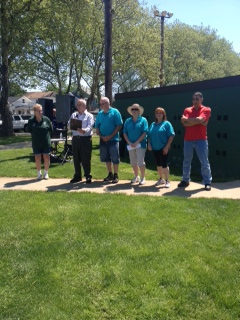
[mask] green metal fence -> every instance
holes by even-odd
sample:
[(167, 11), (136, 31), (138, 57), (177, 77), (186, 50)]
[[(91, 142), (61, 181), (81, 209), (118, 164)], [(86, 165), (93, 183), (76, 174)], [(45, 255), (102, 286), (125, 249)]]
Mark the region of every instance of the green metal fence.
[[(184, 129), (180, 122), (180, 119), (183, 112), (184, 108), (191, 106), (193, 92), (199, 91), (203, 93), (204, 99), (203, 104), (211, 108), (212, 112), (208, 127), (209, 156), (213, 177), (223, 178), (240, 179), (240, 87), (240, 76), (235, 76), (218, 79), (209, 80), (180, 85), (129, 92), (115, 95), (115, 100), (114, 105), (121, 113), (124, 120), (130, 116), (127, 112), (127, 107), (134, 103), (138, 103), (144, 107), (144, 114), (150, 125), (154, 120), (154, 112), (156, 107), (163, 107), (167, 113), (167, 118), (172, 124), (176, 133), (169, 156), (169, 161), (172, 166), (181, 167), (183, 159), (183, 149)], [(200, 172), (200, 166), (198, 160), (195, 155), (192, 164), (192, 172), (196, 173)]]

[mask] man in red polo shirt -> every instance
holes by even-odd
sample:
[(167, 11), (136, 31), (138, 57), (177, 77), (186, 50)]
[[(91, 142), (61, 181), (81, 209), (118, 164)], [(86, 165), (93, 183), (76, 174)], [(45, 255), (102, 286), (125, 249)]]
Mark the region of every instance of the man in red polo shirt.
[(205, 190), (210, 191), (211, 189), (211, 183), (212, 179), (211, 170), (208, 158), (208, 149), (207, 130), (207, 126), (209, 119), (211, 115), (211, 109), (202, 105), (203, 100), (203, 96), (201, 92), (196, 92), (193, 96), (193, 106), (185, 109), (181, 119), (181, 122), (185, 128), (184, 145), (184, 149), (183, 172), (182, 181), (178, 185), (178, 187), (188, 187), (190, 180), (191, 165), (194, 149), (201, 164), (201, 173), (204, 185), (205, 185)]

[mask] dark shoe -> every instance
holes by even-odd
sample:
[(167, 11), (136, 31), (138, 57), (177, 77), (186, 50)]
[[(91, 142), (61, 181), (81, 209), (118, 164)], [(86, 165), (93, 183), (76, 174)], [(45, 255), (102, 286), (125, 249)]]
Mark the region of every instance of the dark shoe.
[(113, 174), (111, 173), (110, 172), (106, 178), (104, 178), (105, 183), (106, 182), (108, 182), (113, 180), (114, 178)]
[(119, 179), (118, 181), (118, 175), (116, 174), (114, 174), (112, 181), (112, 183), (118, 183)]
[(205, 187), (206, 192), (207, 191), (211, 191), (211, 185), (210, 184), (206, 184)]
[(189, 186), (189, 182), (183, 181), (181, 181), (178, 185), (178, 187), (185, 187)]
[(91, 178), (89, 177), (86, 178), (86, 183), (89, 184), (92, 182)]
[(70, 183), (74, 183), (82, 181), (82, 178), (78, 177), (72, 177), (74, 178), (70, 180)]

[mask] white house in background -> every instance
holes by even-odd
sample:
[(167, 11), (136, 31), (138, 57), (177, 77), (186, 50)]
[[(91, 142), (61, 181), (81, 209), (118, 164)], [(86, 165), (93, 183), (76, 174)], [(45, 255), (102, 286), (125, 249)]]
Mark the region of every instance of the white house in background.
[(44, 98), (53, 100), (54, 103), (55, 101), (55, 92), (51, 91), (46, 91), (48, 92), (29, 92), (24, 95), (25, 96), (19, 97), (9, 97), (8, 102), (10, 107), (10, 111), (14, 114), (21, 114), (19, 115), (26, 114), (31, 114), (33, 113), (31, 109), (35, 103), (36, 104), (38, 101), (38, 99)]
[(55, 103), (56, 99), (56, 93), (53, 91), (46, 91), (44, 92), (27, 92), (25, 95), (27, 98), (34, 102), (34, 104), (38, 102), (39, 99), (48, 99), (53, 100), (53, 103)]
[(21, 96), (23, 97), (9, 97), (8, 102), (9, 102), (10, 110), (12, 113), (13, 114), (31, 114), (31, 108), (33, 107), (34, 103), (34, 102), (25, 96)]

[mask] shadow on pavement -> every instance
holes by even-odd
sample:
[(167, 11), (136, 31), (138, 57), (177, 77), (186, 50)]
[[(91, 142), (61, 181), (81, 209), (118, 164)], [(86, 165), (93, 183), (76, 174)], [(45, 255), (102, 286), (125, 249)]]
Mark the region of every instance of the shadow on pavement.
[(82, 191), (84, 188), (84, 191), (89, 192), (94, 189), (100, 189), (103, 187), (103, 183), (100, 181), (93, 181), (92, 183), (88, 184), (84, 181), (82, 181), (80, 182), (71, 184), (70, 182), (56, 185), (48, 186), (46, 187), (48, 192), (57, 191), (77, 191), (81, 189)]
[(111, 192), (123, 191), (130, 190), (128, 191), (132, 190), (132, 185), (127, 183), (120, 183), (120, 182), (116, 184), (106, 183), (105, 186), (106, 191)]
[(153, 185), (133, 185), (134, 193), (158, 193), (160, 192), (160, 188), (156, 187), (154, 183)]
[(17, 181), (6, 183), (5, 182), (4, 187), (9, 188), (15, 187), (18, 186), (23, 186), (31, 184), (39, 183), (41, 181), (39, 181), (34, 178), (34, 179), (25, 180)]
[(81, 189), (81, 183), (72, 184), (70, 183), (65, 183), (63, 184), (48, 186), (46, 188), (48, 192), (61, 191), (72, 191)]
[(156, 186), (156, 181), (147, 181), (146, 185), (140, 186), (137, 184), (132, 184), (128, 181), (123, 180), (116, 184), (114, 184), (97, 180), (93, 180), (91, 184), (86, 184), (85, 180), (71, 185), (70, 180), (64, 179), (53, 179), (37, 181), (36, 178), (0, 178), (0, 189), (19, 189), (29, 191), (39, 190), (51, 192), (56, 191), (61, 191), (72, 192), (76, 191), (85, 192), (108, 193), (124, 193), (130, 195), (140, 195), (163, 196), (168, 197), (173, 196), (187, 198), (217, 198), (240, 199), (240, 180), (236, 181), (223, 183), (213, 183), (211, 192), (204, 190), (204, 186), (201, 184), (192, 182), (188, 188), (177, 188), (178, 182), (176, 181), (171, 182), (171, 186), (168, 190), (165, 186), (166, 185)]
[(198, 194), (202, 192), (203, 192), (202, 198), (203, 196), (204, 198), (204, 193), (208, 193), (212, 191), (206, 191), (203, 186), (198, 189), (193, 190), (189, 190), (185, 188), (166, 189), (164, 189), (168, 191), (164, 191), (163, 196), (176, 196), (180, 197), (191, 198), (192, 196), (193, 195)]
[(240, 180), (234, 180), (236, 181), (226, 182), (221, 183), (215, 182), (217, 183), (212, 183), (212, 187), (213, 187), (219, 190), (224, 190), (235, 189), (240, 187)]

